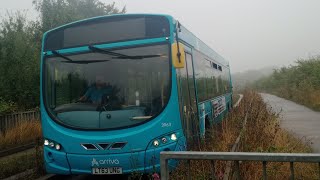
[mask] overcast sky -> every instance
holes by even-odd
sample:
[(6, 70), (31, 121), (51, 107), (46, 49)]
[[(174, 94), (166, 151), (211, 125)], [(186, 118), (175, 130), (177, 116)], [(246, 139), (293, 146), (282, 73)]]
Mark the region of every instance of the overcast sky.
[[(320, 55), (320, 0), (314, 0), (232, 0), (199, 0), (195, 1), (179, 0), (117, 0), (116, 3), (119, 7), (126, 5), (128, 13), (160, 13), (169, 14), (173, 16), (217, 52), (229, 61), (233, 72), (237, 72), (269, 66), (279, 66), (291, 64), (299, 58), (306, 58), (316, 55)], [(37, 16), (32, 7), (32, 0), (0, 0), (0, 14), (3, 16), (6, 10), (16, 10), (27, 9), (29, 18), (34, 18)], [(101, 0), (108, 3), (114, 2), (109, 0)]]

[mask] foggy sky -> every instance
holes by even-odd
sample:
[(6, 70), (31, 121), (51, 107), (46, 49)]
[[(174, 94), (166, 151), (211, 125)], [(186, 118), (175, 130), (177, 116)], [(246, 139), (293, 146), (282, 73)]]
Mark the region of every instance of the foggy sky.
[[(173, 16), (217, 52), (230, 62), (232, 72), (244, 71), (250, 69), (256, 69), (268, 66), (279, 66), (291, 64), (299, 58), (307, 58), (314, 55), (320, 55), (320, 0), (308, 0), (304, 1), (300, 0), (244, 0), (240, 1), (234, 0), (199, 0), (195, 1), (187, 0), (117, 0), (116, 3), (119, 7), (126, 5), (127, 9), (127, 13), (160, 13), (169, 14)], [(32, 0), (0, 0), (1, 5), (0, 12), (3, 18), (6, 10), (28, 9), (28, 17), (33, 18), (37, 17), (32, 7)], [(101, 0), (108, 3), (114, 2), (109, 0)]]

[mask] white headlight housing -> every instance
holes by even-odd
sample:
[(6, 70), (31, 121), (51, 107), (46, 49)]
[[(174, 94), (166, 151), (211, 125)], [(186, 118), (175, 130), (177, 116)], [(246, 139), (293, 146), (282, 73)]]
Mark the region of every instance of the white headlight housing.
[(176, 134), (171, 134), (171, 138), (170, 136), (171, 140), (176, 141), (177, 139), (177, 138)]
[(164, 137), (161, 139), (162, 143), (166, 143), (167, 142), (167, 138), (165, 137)]
[(158, 140), (154, 140), (153, 143), (153, 145), (157, 147), (158, 145), (159, 147), (159, 141)]
[(61, 148), (60, 144), (56, 144), (55, 147), (56, 150), (60, 150)]
[(54, 143), (52, 142), (50, 142), (49, 145), (52, 149), (54, 147)]
[(49, 140), (45, 139), (44, 141), (44, 145), (47, 146), (49, 145)]

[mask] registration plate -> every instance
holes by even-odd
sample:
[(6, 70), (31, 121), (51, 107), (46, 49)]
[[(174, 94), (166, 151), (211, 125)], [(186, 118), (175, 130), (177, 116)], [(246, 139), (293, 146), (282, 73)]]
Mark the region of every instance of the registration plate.
[(122, 167), (107, 167), (103, 168), (104, 167), (100, 168), (92, 168), (92, 174), (98, 174), (96, 175), (101, 174), (122, 174)]

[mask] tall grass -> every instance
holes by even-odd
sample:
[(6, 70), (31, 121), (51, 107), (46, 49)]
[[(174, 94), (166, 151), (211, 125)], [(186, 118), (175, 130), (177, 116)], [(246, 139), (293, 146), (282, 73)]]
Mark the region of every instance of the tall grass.
[(42, 135), (41, 128), (41, 124), (39, 120), (33, 120), (31, 121), (23, 121), (13, 128), (8, 130), (7, 130), (5, 134), (0, 135), (0, 150), (4, 150), (31, 143), (35, 143), (35, 148), (24, 152), (12, 155), (6, 157), (2, 157), (0, 161), (0, 179), (8, 177), (24, 171), (28, 169), (34, 169), (34, 174), (29, 175), (28, 179), (34, 179), (44, 174), (43, 160), (42, 149), (42, 141), (41, 139)]
[[(245, 103), (241, 103), (237, 108), (232, 111), (221, 124), (217, 124), (206, 132), (206, 138), (202, 139), (201, 143), (197, 146), (192, 146), (192, 151), (202, 151), (211, 152), (209, 151), (227, 152), (231, 149), (236, 139), (239, 134), (242, 127), (243, 120), (245, 116)], [(187, 174), (189, 174), (193, 177), (191, 179), (211, 179), (211, 161), (190, 161), (190, 170), (188, 170), (186, 161), (180, 161), (180, 163), (176, 170), (171, 174), (170, 178), (180, 180), (188, 179)], [(226, 165), (227, 161), (215, 161), (215, 175), (219, 178), (223, 178), (225, 170)], [(247, 99), (243, 99), (244, 102)]]
[[(249, 96), (252, 104), (248, 106), (248, 118), (245, 131), (242, 138), (240, 150), (246, 152), (261, 152), (284, 153), (308, 153), (312, 152), (312, 149), (300, 139), (295, 138), (292, 134), (288, 133), (285, 129), (281, 129), (280, 127), (278, 114), (272, 111), (263, 101), (261, 96), (254, 92), (247, 91), (245, 95), (247, 100)], [(289, 179), (290, 175), (290, 163), (268, 163), (267, 170), (269, 179)], [(317, 164), (297, 163), (295, 165), (295, 177), (299, 179), (317, 179), (318, 177)], [(262, 176), (262, 163), (250, 163), (246, 162), (241, 165), (241, 174), (244, 179), (260, 179)]]
[(3, 150), (33, 142), (42, 137), (41, 129), (41, 125), (40, 121), (36, 120), (31, 120), (33, 121), (24, 121), (19, 124), (13, 128), (8, 130), (5, 134), (1, 134), (0, 137), (0, 150)]
[(45, 174), (44, 167), (43, 159), (42, 148), (38, 147), (31, 150), (5, 157), (0, 158), (0, 179), (8, 178), (9, 177), (25, 171), (29, 169), (33, 169), (34, 170), (32, 174), (28, 175), (28, 177), (24, 177), (20, 179), (36, 179), (41, 176)]
[[(247, 152), (265, 152), (310, 153), (311, 149), (308, 145), (304, 144), (302, 140), (296, 138), (285, 130), (280, 128), (278, 114), (269, 109), (262, 99), (260, 95), (251, 91), (245, 91), (241, 105), (236, 109), (224, 120), (222, 124), (216, 126), (207, 133), (211, 134), (194, 150), (200, 149), (202, 151), (212, 151), (225, 152), (230, 151), (232, 146), (240, 132), (245, 114), (248, 111), (247, 123), (244, 130), (241, 132), (242, 136), (240, 145), (238, 151)], [(176, 171), (171, 174), (171, 179), (188, 179), (187, 174), (190, 173), (193, 179), (211, 179), (211, 165), (209, 161), (191, 161), (191, 166), (189, 171), (185, 162), (181, 161)], [(290, 175), (290, 163), (267, 163), (267, 169), (268, 179), (289, 179)], [(262, 175), (262, 162), (243, 162), (240, 166), (241, 175), (243, 179), (261, 179)], [(295, 177), (298, 179), (318, 179), (318, 169), (317, 164), (295, 163)], [(219, 179), (223, 178), (226, 166), (226, 162), (222, 161), (215, 161), (215, 174)]]

